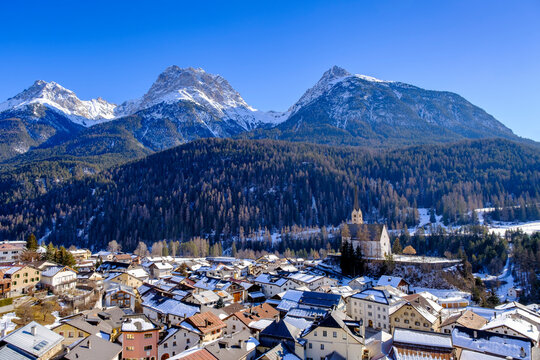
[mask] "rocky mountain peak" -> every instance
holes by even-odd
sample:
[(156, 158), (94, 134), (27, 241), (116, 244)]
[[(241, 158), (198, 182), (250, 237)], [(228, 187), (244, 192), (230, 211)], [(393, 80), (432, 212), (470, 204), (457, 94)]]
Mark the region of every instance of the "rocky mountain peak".
[(114, 118), (116, 105), (108, 102), (101, 98), (84, 101), (79, 99), (73, 91), (67, 89), (55, 82), (47, 82), (43, 80), (37, 80), (31, 86), (15, 96), (0, 104), (0, 112), (9, 111), (18, 111), (30, 105), (40, 105), (61, 113), (74, 122), (86, 126), (90, 126)]

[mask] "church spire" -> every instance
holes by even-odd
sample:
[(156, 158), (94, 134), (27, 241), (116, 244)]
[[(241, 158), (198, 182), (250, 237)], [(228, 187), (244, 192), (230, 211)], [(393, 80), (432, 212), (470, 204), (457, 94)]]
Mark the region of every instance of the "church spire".
[(355, 186), (355, 190), (354, 207), (351, 216), (351, 222), (354, 224), (362, 224), (363, 222), (363, 217), (362, 212), (359, 205), (358, 196), (358, 190), (356, 184)]
[(357, 185), (355, 185), (354, 190), (354, 205), (353, 210), (358, 210), (359, 208), (358, 194), (358, 190)]

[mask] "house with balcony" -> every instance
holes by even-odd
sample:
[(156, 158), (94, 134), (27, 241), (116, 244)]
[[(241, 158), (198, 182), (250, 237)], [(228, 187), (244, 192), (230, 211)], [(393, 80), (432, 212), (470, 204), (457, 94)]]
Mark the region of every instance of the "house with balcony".
[(56, 294), (61, 294), (69, 291), (75, 289), (77, 282), (77, 271), (67, 266), (55, 266), (49, 268), (42, 272), (41, 277), (41, 284), (46, 288)]

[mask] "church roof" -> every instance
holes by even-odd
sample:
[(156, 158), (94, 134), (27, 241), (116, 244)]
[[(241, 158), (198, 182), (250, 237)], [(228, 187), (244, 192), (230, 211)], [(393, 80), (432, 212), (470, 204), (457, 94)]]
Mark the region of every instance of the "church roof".
[(383, 232), (384, 226), (383, 224), (348, 224), (350, 234), (352, 240), (360, 240), (375, 241), (379, 241)]

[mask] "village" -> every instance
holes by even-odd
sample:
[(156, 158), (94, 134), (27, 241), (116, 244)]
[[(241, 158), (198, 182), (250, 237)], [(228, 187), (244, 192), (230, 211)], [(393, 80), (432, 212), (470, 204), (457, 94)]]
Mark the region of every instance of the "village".
[[(540, 310), (537, 305), (523, 305), (513, 300), (492, 308), (481, 307), (473, 301), (470, 293), (453, 289), (423, 288), (398, 276), (383, 275), (378, 278), (363, 276), (352, 278), (340, 274), (335, 265), (335, 256), (316, 260), (281, 257), (269, 253), (253, 260), (222, 256), (195, 258), (168, 256), (143, 256), (115, 251), (92, 252), (86, 249), (61, 250), (58, 262), (47, 260), (46, 255), (50, 249), (23, 241), (0, 243), (1, 262), (0, 271), (0, 359), (135, 359), (166, 360), (228, 359), (232, 360), (317, 359), (454, 359), (458, 360), (539, 359)], [(392, 253), (385, 225), (364, 224), (359, 206), (355, 203), (345, 239), (375, 264)], [(460, 266), (459, 261), (409, 255), (396, 256), (396, 262), (421, 266), (424, 271), (443, 271)], [(42, 255), (28, 259), (28, 247), (34, 247), (33, 254)], [(59, 264), (70, 258), (73, 266)]]

